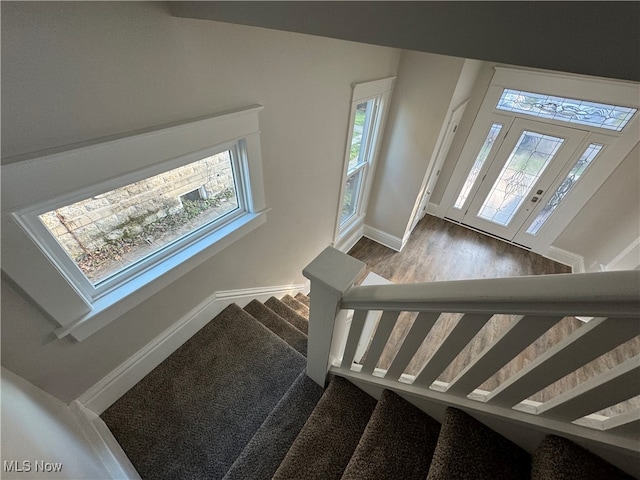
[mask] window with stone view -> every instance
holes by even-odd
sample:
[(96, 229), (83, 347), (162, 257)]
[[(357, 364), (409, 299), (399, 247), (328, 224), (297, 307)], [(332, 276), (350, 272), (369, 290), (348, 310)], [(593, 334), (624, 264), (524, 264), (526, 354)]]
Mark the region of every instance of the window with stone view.
[(231, 151), (225, 151), (168, 171), (45, 213), (38, 216), (41, 221), (90, 282), (95, 286), (205, 226), (218, 221), (223, 221), (241, 208), (235, 180)]

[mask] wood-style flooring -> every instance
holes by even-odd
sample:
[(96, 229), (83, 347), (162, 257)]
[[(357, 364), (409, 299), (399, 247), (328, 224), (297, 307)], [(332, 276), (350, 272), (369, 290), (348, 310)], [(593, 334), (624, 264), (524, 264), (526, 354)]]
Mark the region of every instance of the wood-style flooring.
[[(373, 272), (395, 283), (416, 283), (454, 280), (571, 273), (571, 268), (536, 254), (436, 217), (426, 215), (417, 225), (402, 252), (396, 252), (364, 237), (349, 251), (350, 255), (366, 263), (366, 270), (356, 283), (361, 282), (369, 272)], [(529, 399), (544, 402), (629, 358), (640, 353), (640, 336), (623, 345), (552, 384)], [(533, 343), (518, 356), (481, 385), (479, 389), (491, 391), (530, 362), (584, 324), (573, 317), (566, 317)], [(495, 315), (437, 379), (449, 383), (481, 352), (505, 330), (514, 317), (507, 315)], [(454, 313), (443, 313), (404, 372), (416, 376), (462, 315)], [(417, 313), (402, 312), (378, 364), (379, 368), (387, 369), (412, 325)], [(631, 406), (640, 406), (640, 399), (636, 398), (599, 413), (611, 415), (625, 411)]]

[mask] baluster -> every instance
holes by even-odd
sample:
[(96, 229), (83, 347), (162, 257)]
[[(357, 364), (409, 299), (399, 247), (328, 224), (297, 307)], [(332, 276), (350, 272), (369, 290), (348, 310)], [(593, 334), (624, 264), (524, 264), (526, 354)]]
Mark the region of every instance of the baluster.
[(564, 317), (557, 316), (553, 317), (527, 316), (520, 316), (513, 321), (505, 332), (472, 361), (452, 382), (446, 391), (453, 394), (465, 396), (470, 393), (487, 379), (519, 354), (534, 341)]
[(581, 327), (563, 340), (559, 342), (493, 391), (487, 397), (487, 402), (511, 407), (547, 386), (635, 336), (639, 333), (638, 319), (616, 319), (596, 318)]
[(432, 356), (413, 383), (414, 386), (429, 387), (479, 331), (493, 315), (491, 314), (465, 314), (459, 321), (438, 349)]

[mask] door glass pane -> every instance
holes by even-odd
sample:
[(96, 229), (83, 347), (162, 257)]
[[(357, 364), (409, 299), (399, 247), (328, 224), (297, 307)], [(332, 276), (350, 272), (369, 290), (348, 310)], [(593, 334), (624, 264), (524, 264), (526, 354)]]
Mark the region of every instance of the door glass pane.
[(371, 112), (374, 100), (372, 99), (365, 102), (359, 103), (356, 108), (354, 123), (352, 131), (352, 135), (348, 169), (349, 172), (359, 165), (366, 161), (366, 147), (370, 126)]
[(484, 164), (493, 145), (502, 128), (502, 124), (494, 123), (491, 127), (489, 132), (482, 146), (470, 171), (463, 187), (454, 205), (454, 208), (461, 209), (465, 202), (470, 191), (474, 184), (481, 169)]
[(478, 217), (499, 225), (507, 227), (562, 144), (565, 139), (528, 131), (524, 131), (510, 155), (506, 163), (479, 211)]
[(363, 170), (361, 169), (347, 179), (342, 205), (341, 219), (340, 224), (342, 225), (352, 217), (356, 213), (359, 193)]
[(603, 145), (595, 144), (590, 144), (567, 175), (547, 204), (538, 214), (535, 220), (525, 232), (535, 236), (553, 212), (566, 196), (572, 188), (575, 185), (603, 147)]
[(628, 107), (604, 104), (543, 94), (508, 89), (504, 89), (496, 107), (497, 109), (509, 111), (527, 115), (602, 128), (617, 131), (622, 131), (638, 109)]

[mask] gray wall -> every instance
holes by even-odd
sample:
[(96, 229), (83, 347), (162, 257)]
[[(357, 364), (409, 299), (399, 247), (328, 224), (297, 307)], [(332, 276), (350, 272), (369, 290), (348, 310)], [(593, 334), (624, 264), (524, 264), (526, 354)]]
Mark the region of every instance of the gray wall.
[(637, 145), (576, 216), (553, 244), (558, 247), (582, 255), (585, 260), (586, 271), (599, 271), (602, 264), (606, 265), (635, 240), (640, 237), (640, 144)]
[[(77, 418), (66, 405), (6, 369), (2, 368), (1, 390), (2, 398), (2, 437), (1, 460), (4, 467), (4, 462), (18, 461), (21, 467), (23, 460), (30, 460), (31, 472), (2, 472), (3, 479), (84, 479), (92, 480), (110, 478), (112, 474), (107, 469), (81, 430)], [(62, 469), (57, 473), (36, 471), (35, 461), (51, 463), (62, 463)]]
[(55, 326), (3, 279), (2, 286), (2, 365), (65, 402), (74, 399), (215, 291), (303, 282), (301, 269), (331, 242), (336, 217), (351, 98), (351, 84), (396, 75), (400, 54), (398, 50), (343, 41), (220, 23), (171, 17), (164, 4), (124, 2), (2, 3), (2, 153), (4, 157), (130, 131), (258, 103), (266, 106), (261, 115), (262, 145), (267, 205), (272, 208), (267, 223), (83, 342), (56, 339), (52, 333)]
[(421, 187), (427, 168), (464, 64), (464, 59), (417, 52), (403, 51), (379, 157), (365, 224), (399, 238), (403, 237)]

